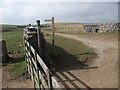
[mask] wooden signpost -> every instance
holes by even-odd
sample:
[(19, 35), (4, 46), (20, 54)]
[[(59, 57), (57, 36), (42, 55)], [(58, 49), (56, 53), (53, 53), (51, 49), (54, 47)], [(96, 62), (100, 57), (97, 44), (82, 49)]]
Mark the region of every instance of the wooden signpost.
[(52, 22), (52, 19), (46, 19), (45, 22)]
[(54, 44), (55, 38), (55, 28), (54, 21), (54, 17), (51, 18), (53, 19), (46, 19), (45, 22), (52, 22), (52, 32), (53, 30), (52, 35), (52, 39), (53, 51), (53, 56), (55, 53), (55, 46), (54, 48), (55, 42)]

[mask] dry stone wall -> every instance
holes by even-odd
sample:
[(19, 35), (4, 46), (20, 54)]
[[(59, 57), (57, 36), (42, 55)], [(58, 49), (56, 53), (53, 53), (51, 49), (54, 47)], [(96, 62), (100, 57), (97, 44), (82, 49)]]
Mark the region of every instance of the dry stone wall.
[(84, 31), (89, 32), (95, 32), (97, 29), (99, 33), (100, 32), (116, 32), (120, 29), (119, 28), (120, 23), (104, 23), (106, 24), (102, 24), (92, 25), (85, 25), (84, 27)]
[(119, 28), (118, 27), (119, 24), (117, 23), (109, 23), (105, 24), (99, 24), (99, 32), (117, 32)]

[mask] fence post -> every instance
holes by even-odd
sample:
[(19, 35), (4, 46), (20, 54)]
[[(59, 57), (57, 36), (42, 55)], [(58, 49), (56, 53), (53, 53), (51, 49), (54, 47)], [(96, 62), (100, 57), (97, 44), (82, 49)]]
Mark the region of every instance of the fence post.
[(41, 44), (40, 33), (41, 35), (40, 24), (40, 20), (35, 21), (37, 22), (37, 28), (38, 26), (37, 31), (38, 43), (38, 51), (41, 56), (42, 56), (42, 51), (41, 48), (42, 50), (41, 46), (42, 48)]

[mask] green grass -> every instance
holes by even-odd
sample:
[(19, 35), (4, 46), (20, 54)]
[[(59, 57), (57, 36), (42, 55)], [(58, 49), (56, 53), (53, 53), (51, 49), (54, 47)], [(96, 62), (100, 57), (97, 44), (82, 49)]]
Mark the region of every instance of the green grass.
[[(97, 54), (96, 54), (94, 49), (89, 47), (82, 42), (80, 42), (76, 40), (66, 38), (59, 36), (55, 36), (55, 56), (53, 57), (52, 58), (55, 65), (55, 69), (56, 68), (59, 70), (66, 68), (73, 69), (72, 65), (73, 66), (76, 65), (76, 67), (73, 68), (76, 69), (76, 68), (79, 69), (80, 67), (80, 66), (83, 67), (87, 65), (85, 63), (88, 62), (92, 62), (95, 57), (96, 59)], [(45, 37), (47, 41), (47, 50), (50, 55), (52, 55), (52, 45), (50, 44), (51, 42), (51, 35), (49, 34), (45, 34)], [(77, 63), (82, 63), (82, 65), (80, 65), (79, 64), (77, 68), (76, 62)], [(83, 64), (84, 63), (84, 66)]]
[(0, 39), (2, 39), (2, 33), (0, 33)]
[[(52, 54), (51, 36), (52, 35), (47, 34), (45, 34), (45, 37), (47, 41), (47, 50), (52, 59), (55, 64), (55, 66), (58, 70), (62, 67), (67, 68), (71, 65), (75, 66), (72, 64), (75, 64), (77, 68), (76, 62), (83, 63), (87, 62), (85, 61), (90, 61), (97, 56), (96, 53), (95, 53), (93, 48), (90, 48), (81, 42), (74, 40), (65, 38), (60, 36), (56, 36), (55, 39), (55, 57), (51, 56)], [(17, 60), (19, 61), (15, 63), (9, 70), (9, 71), (17, 74), (18, 75), (24, 72), (25, 70), (25, 63), (24, 58), (21, 57), (25, 56), (24, 55), (23, 42), (23, 32), (19, 30), (16, 27), (14, 30), (10, 29), (15, 27), (13, 26), (5, 26), (3, 27), (4, 31), (5, 29), (9, 30), (7, 32), (3, 32), (2, 35), (3, 39), (7, 40), (6, 41), (7, 47), (9, 52), (11, 52), (11, 54), (16, 56), (16, 60)], [(23, 58), (22, 59), (22, 60), (17, 59), (19, 58)], [(81, 66), (80, 64), (79, 66)], [(72, 67), (71, 69), (73, 69)], [(61, 65), (62, 64), (64, 65)]]
[(2, 33), (2, 37), (6, 42), (8, 51), (12, 53), (13, 54), (17, 54), (15, 55), (21, 57), (25, 54), (24, 53), (23, 45), (24, 47), (23, 42), (23, 32), (19, 30), (16, 29), (16, 31), (11, 31), (13, 32), (9, 31), (11, 32), (6, 32)]
[[(25, 53), (24, 52), (23, 37), (23, 32), (15, 27), (17, 26), (15, 25), (3, 25), (2, 30), (8, 30), (2, 33), (2, 40), (3, 38), (6, 42), (7, 47), (9, 55), (11, 56), (11, 54), (13, 59), (14, 57), (13, 61), (14, 59), (16, 63), (13, 64), (13, 65), (8, 71), (19, 74), (24, 72), (25, 70), (25, 63), (24, 58), (21, 57), (24, 57)], [(20, 59), (18, 58), (22, 58), (22, 60)]]
[(22, 73), (26, 71), (25, 62), (23, 61), (21, 62), (19, 62), (15, 64), (12, 66), (11, 67), (8, 71), (16, 74), (16, 76), (21, 74)]
[(4, 29), (7, 28), (7, 29), (14, 28), (18, 25), (7, 25), (3, 24), (1, 25), (0, 26), (1, 27)]
[[(15, 61), (15, 62), (8, 71), (14, 73), (16, 73), (18, 75), (22, 73), (24, 73), (25, 69), (26, 71), (25, 66), (25, 62), (24, 58), (23, 58), (25, 54), (24, 50), (23, 39), (23, 31), (22, 31), (16, 27), (18, 25), (0, 25), (0, 27), (2, 27), (1, 31), (2, 30), (3, 31), (0, 35), (2, 36), (2, 40), (3, 38), (6, 42), (7, 47), (9, 55), (11, 56), (12, 54), (12, 58), (15, 58), (13, 62)], [(24, 25), (19, 25), (22, 26), (26, 26)]]
[[(55, 36), (55, 45), (62, 48), (67, 52), (70, 54), (80, 56), (76, 54), (89, 53), (94, 53), (94, 49), (92, 48), (90, 48), (82, 42), (75, 40), (66, 38), (59, 36)], [(50, 43), (51, 39), (50, 40), (50, 36), (46, 38), (48, 40), (46, 41)], [(58, 49), (57, 53), (60, 54), (59, 50)]]
[(0, 29), (1, 30), (4, 32), (5, 31), (12, 31), (17, 29), (16, 25), (0, 25), (0, 27), (3, 29)]

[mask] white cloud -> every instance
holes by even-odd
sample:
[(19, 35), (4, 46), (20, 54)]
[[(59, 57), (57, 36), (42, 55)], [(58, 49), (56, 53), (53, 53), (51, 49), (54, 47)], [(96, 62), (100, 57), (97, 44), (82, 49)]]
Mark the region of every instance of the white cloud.
[(50, 17), (54, 16), (56, 21), (58, 22), (62, 21), (69, 22), (97, 22), (101, 21), (101, 22), (117, 20), (117, 10), (115, 10), (119, 7), (117, 7), (117, 3), (80, 3), (82, 2), (76, 3), (67, 3), (63, 2), (59, 3), (36, 3), (38, 2), (30, 3), (16, 3), (18, 2), (11, 3), (7, 2), (9, 3), (5, 3), (2, 8), (1, 8), (3, 12), (2, 13), (3, 23), (18, 24), (22, 24), (35, 23), (35, 20), (38, 19), (42, 20), (43, 23), (45, 18), (52, 18)]
[(119, 2), (119, 0), (0, 0), (3, 2)]
[(2, 9), (0, 7), (0, 21), (2, 24)]

